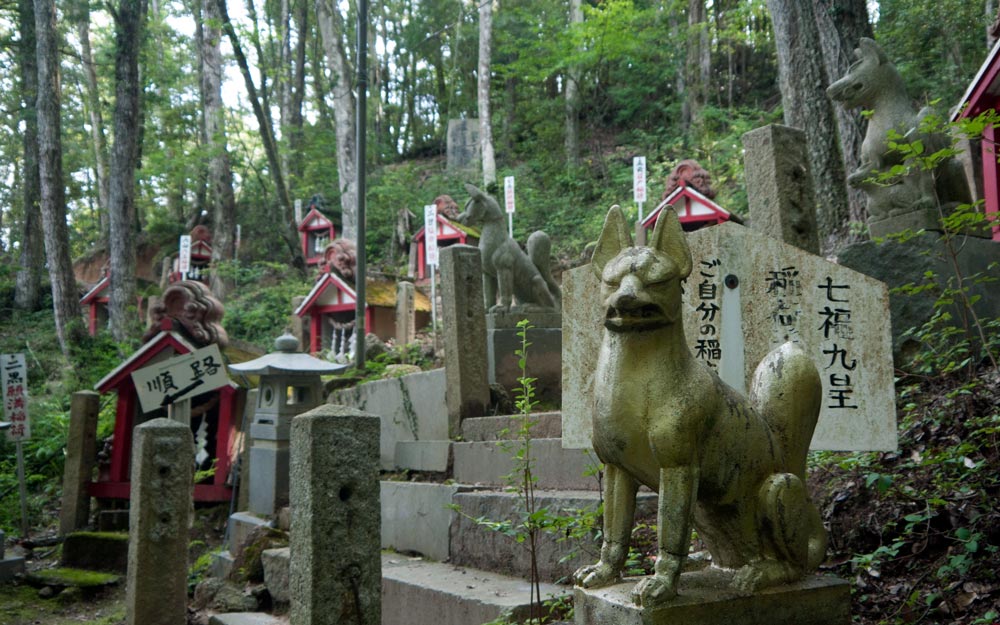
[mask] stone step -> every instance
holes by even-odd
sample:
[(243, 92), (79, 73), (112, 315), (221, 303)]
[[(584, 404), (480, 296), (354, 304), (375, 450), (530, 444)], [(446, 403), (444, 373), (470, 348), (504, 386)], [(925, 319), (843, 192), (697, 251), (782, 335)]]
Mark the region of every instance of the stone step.
[[(598, 481), (591, 475), (600, 462), (592, 451), (563, 449), (560, 438), (540, 438), (531, 440), (531, 456), (533, 460), (533, 474), (537, 478), (536, 487), (543, 489), (584, 490), (598, 490)], [(477, 441), (454, 443), (453, 448), (455, 481), (464, 484), (501, 487), (507, 485), (505, 478), (514, 468), (512, 457), (521, 443), (517, 441)]]
[(432, 441), (400, 441), (396, 442), (395, 463), (398, 468), (418, 471), (437, 472), (443, 473), (449, 471), (451, 464), (451, 441), (445, 440), (436, 440)]
[(128, 555), (128, 533), (114, 532), (74, 532), (67, 535), (63, 543), (60, 559), (60, 566), (64, 567), (112, 572), (122, 574), (126, 574)]
[(289, 621), (288, 617), (279, 617), (264, 613), (250, 612), (232, 612), (234, 613), (217, 614), (210, 617), (209, 625), (288, 625)]
[[(462, 436), (465, 441), (488, 441), (517, 438), (522, 422), (522, 417), (517, 415), (470, 418), (462, 420)], [(545, 412), (530, 414), (530, 419), (536, 422), (531, 428), (531, 436), (536, 439), (547, 438), (558, 438), (562, 437), (561, 412)]]
[(381, 516), (381, 544), (383, 548), (406, 552), (416, 552), (431, 559), (441, 561), (449, 558), (450, 529), (456, 513), (449, 508), (455, 494), (469, 488), (460, 485), (410, 482), (382, 481), (380, 486)]
[[(493, 521), (518, 520), (524, 507), (521, 497), (514, 493), (491, 491), (457, 492), (453, 499), (461, 511), (452, 518), (450, 535), (450, 564), (468, 566), (503, 574), (523, 574), (529, 570), (530, 554), (525, 545), (517, 542), (511, 537), (476, 522), (477, 517)], [(538, 541), (537, 560), (540, 578), (545, 581), (556, 582), (567, 579), (578, 567), (596, 562), (599, 556), (600, 543), (594, 539), (595, 530), (601, 530), (600, 521), (594, 513), (600, 504), (601, 496), (598, 491), (536, 491), (535, 501), (536, 509), (546, 508), (551, 515), (568, 519), (568, 523), (555, 532), (541, 534)], [(637, 498), (637, 517), (656, 515), (656, 496), (650, 492), (640, 492)], [(597, 527), (587, 531), (585, 516), (592, 523), (598, 523)], [(567, 537), (567, 533), (579, 532), (579, 537)]]
[[(515, 622), (525, 621), (529, 615), (530, 587), (524, 580), (473, 569), (409, 558), (396, 554), (382, 554), (382, 625), (479, 625), (493, 621), (504, 614), (509, 614)], [(542, 598), (568, 596), (571, 591), (571, 587), (541, 584)]]
[(227, 547), (231, 554), (236, 554), (243, 543), (251, 532), (258, 527), (267, 526), (271, 523), (269, 519), (259, 517), (249, 512), (244, 512), (233, 513), (229, 518)]

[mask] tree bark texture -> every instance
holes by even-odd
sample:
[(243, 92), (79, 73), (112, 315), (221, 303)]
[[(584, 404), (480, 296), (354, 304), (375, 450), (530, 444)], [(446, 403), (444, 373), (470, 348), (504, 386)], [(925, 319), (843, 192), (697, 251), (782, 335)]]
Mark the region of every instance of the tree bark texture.
[[(201, 93), (204, 108), (203, 115), (209, 160), (208, 164), (209, 180), (209, 205), (213, 214), (213, 265), (220, 261), (231, 261), (235, 258), (236, 209), (231, 166), (227, 144), (222, 94), (223, 66), (221, 48), (221, 19), (217, 4), (210, 2), (205, 6), (205, 22), (202, 29), (201, 52), (203, 67)], [(211, 275), (211, 290), (220, 301), (224, 301), (226, 294), (232, 287), (232, 280), (223, 278), (213, 271)]]
[(330, 72), (330, 91), (333, 102), (333, 113), (337, 147), (337, 165), (341, 196), (342, 228), (340, 236), (353, 241), (357, 235), (357, 175), (355, 157), (357, 151), (356, 134), (356, 101), (351, 82), (353, 71), (347, 56), (344, 41), (344, 24), (339, 8), (331, 6), (330, 0), (316, 0), (316, 12), (324, 50)]
[[(578, 164), (580, 151), (579, 142), (579, 116), (580, 108), (579, 85), (581, 77), (581, 70), (576, 64), (569, 68), (565, 77), (564, 95), (565, 99), (565, 149), (567, 165), (574, 166)], [(570, 0), (569, 19), (570, 30), (583, 23), (582, 0)]]
[(844, 237), (849, 214), (844, 166), (840, 152), (833, 106), (824, 91), (828, 85), (812, 4), (798, 0), (767, 0), (775, 35), (780, 85), (785, 124), (804, 130), (806, 134), (811, 173), (813, 177), (817, 201), (817, 222), (822, 249), (827, 250)]
[[(828, 84), (832, 84), (846, 73), (853, 60), (853, 50), (857, 48), (862, 37), (873, 37), (865, 0), (813, 0), (815, 18), (826, 71)], [(867, 124), (859, 109), (850, 110), (839, 104), (833, 104), (844, 164), (846, 173), (854, 171), (860, 167), (860, 152)], [(860, 189), (847, 187), (849, 221), (864, 223), (867, 218), (866, 194)]]
[(216, 0), (223, 29), (230, 41), (239, 68), (244, 79), (248, 97), (258, 123), (262, 143), (268, 163), (271, 178), (274, 185), (285, 226), (282, 230), (283, 237), (289, 249), (292, 265), (301, 271), (305, 271), (305, 262), (302, 254), (294, 211), (281, 166), (270, 118), (258, 95), (242, 45), (230, 20), (225, 0)]
[(491, 107), (490, 103), (491, 89), (492, 22), (493, 12), (492, 0), (487, 0), (479, 4), (478, 80), (477, 87), (478, 112), (480, 129), (480, 142), (483, 178), (483, 182), (486, 187), (496, 183), (496, 168), (492, 130)]
[(98, 195), (98, 203), (101, 219), (101, 237), (106, 245), (109, 229), (109, 219), (108, 210), (110, 193), (109, 160), (95, 64), (91, 50), (89, 22), (90, 18), (89, 7), (81, 2), (81, 13), (78, 17), (77, 33), (81, 43), (81, 62), (85, 80), (85, 99), (87, 111), (90, 120)]
[(113, 14), (115, 21), (115, 102), (113, 115), (114, 141), (111, 153), (111, 182), (109, 200), (110, 229), (109, 240), (111, 273), (110, 278), (109, 313), (112, 334), (117, 341), (126, 341), (137, 327), (135, 263), (136, 259), (135, 229), (136, 223), (135, 195), (136, 187), (135, 173), (140, 139), (140, 101), (141, 87), (139, 61), (147, 12), (146, 0), (120, 0)]
[(44, 266), (44, 244), (40, 206), (39, 151), (36, 107), (38, 74), (36, 52), (35, 20), (33, 0), (19, 0), (18, 8), (21, 33), (19, 56), (21, 79), (22, 113), (21, 118), (24, 123), (22, 139), (23, 151), (23, 168), (21, 177), (23, 190), (23, 210), (24, 214), (20, 250), (20, 263), (15, 282), (15, 305), (18, 309), (31, 311), (37, 308), (41, 299), (41, 283)]
[(59, 71), (58, 35), (54, 0), (35, 0), (36, 55), (38, 71), (38, 96), (36, 102), (38, 127), (40, 197), (46, 255), (51, 283), (56, 331), (62, 352), (68, 355), (71, 345), (78, 337), (83, 328), (78, 309), (78, 296), (71, 264), (63, 180), (60, 109), (61, 105)]

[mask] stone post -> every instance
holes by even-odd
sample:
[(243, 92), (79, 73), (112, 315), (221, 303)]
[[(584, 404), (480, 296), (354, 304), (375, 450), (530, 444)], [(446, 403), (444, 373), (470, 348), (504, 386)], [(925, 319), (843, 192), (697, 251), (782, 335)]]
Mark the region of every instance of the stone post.
[(446, 400), (449, 416), (449, 436), (454, 437), (460, 434), (462, 418), (484, 416), (489, 400), (486, 319), (483, 292), (481, 255), (478, 248), (465, 245), (453, 245), (440, 250), (442, 297), (442, 311), (446, 380)]
[(300, 345), (306, 346), (310, 343), (306, 339), (303, 319), (293, 312), (306, 300), (305, 296), (296, 296), (291, 299), (291, 307), (292, 313), (289, 318), (289, 332), (298, 339)]
[(291, 485), (290, 580), (292, 625), (379, 625), (381, 621), (381, 596), (379, 448), (380, 419), (352, 407), (325, 404), (293, 419), (291, 430)]
[(396, 342), (397, 346), (402, 347), (413, 341), (416, 334), (415, 307), (415, 286), (412, 282), (400, 281), (397, 285), (395, 314)]
[(70, 419), (64, 468), (62, 501), (60, 511), (60, 534), (64, 535), (85, 527), (88, 523), (90, 497), (87, 491), (87, 486), (91, 481), (97, 453), (96, 435), (99, 409), (99, 394), (92, 391), (80, 391), (72, 394), (70, 413)]
[(796, 128), (772, 124), (754, 130), (743, 135), (745, 176), (750, 213), (750, 228), (814, 254), (821, 253), (816, 222), (816, 205), (806, 146), (806, 133)]
[(187, 568), (188, 530), (193, 509), (192, 498), (192, 478), (194, 447), (190, 427), (164, 418), (156, 418), (135, 428), (131, 481), (126, 607), (128, 625), (177, 625), (187, 620)]

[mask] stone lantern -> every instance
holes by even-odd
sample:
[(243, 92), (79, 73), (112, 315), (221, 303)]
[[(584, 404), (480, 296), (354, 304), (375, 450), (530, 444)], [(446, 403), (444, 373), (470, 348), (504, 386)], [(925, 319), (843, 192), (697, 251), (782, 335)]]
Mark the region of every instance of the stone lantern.
[(289, 503), (289, 447), (291, 422), (294, 417), (319, 405), (323, 401), (321, 375), (338, 373), (348, 366), (318, 359), (308, 354), (298, 352), (300, 342), (293, 336), (286, 334), (275, 340), (275, 351), (252, 361), (229, 366), (231, 370), (243, 374), (260, 376), (254, 419), (250, 429), (251, 444), (249, 456), (250, 472), (249, 509), (254, 514), (270, 516), (279, 508)]

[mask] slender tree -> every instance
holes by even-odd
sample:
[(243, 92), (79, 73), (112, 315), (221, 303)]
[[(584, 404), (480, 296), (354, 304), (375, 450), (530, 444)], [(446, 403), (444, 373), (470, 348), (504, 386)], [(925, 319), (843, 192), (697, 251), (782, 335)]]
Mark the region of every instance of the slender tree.
[(330, 73), (330, 89), (333, 102), (333, 113), (337, 147), (336, 157), (341, 196), (342, 218), (342, 237), (355, 240), (357, 232), (357, 172), (355, 158), (357, 150), (356, 123), (356, 101), (350, 78), (354, 72), (347, 55), (344, 40), (345, 32), (343, 18), (338, 7), (332, 6), (330, 0), (316, 0), (316, 12), (323, 46)]
[[(564, 90), (565, 104), (565, 144), (566, 160), (568, 165), (577, 165), (579, 158), (579, 117), (580, 107), (579, 84), (582, 73), (578, 64), (573, 64), (566, 73)], [(584, 18), (582, 8), (582, 0), (570, 0), (569, 17), (570, 30), (583, 23)]]
[(36, 107), (38, 124), (40, 198), (46, 255), (51, 282), (56, 331), (62, 352), (68, 356), (71, 344), (82, 334), (83, 325), (78, 313), (77, 293), (70, 256), (62, 162), (58, 34), (54, 0), (35, 0), (36, 57), (38, 74)]
[(20, 264), (15, 283), (15, 307), (24, 310), (33, 310), (38, 307), (41, 296), (41, 280), (44, 267), (44, 245), (39, 201), (40, 197), (38, 129), (36, 110), (38, 72), (36, 53), (35, 18), (33, 0), (19, 0), (18, 7), (21, 36), (19, 44), (19, 60), (21, 77), (22, 119), (24, 126), (22, 137), (23, 153), (23, 168), (22, 179), (24, 219), (20, 250)]
[(136, 288), (135, 266), (136, 254), (135, 233), (137, 216), (135, 206), (136, 174), (140, 137), (140, 103), (141, 85), (139, 62), (147, 13), (147, 0), (121, 0), (112, 12), (115, 25), (115, 102), (113, 115), (114, 139), (111, 156), (111, 180), (109, 200), (110, 227), (109, 232), (110, 262), (111, 266), (109, 308), (112, 335), (119, 341), (125, 341), (131, 336), (136, 324), (135, 298)]
[(785, 124), (800, 128), (806, 133), (808, 154), (817, 197), (817, 221), (821, 244), (827, 250), (845, 237), (848, 218), (847, 192), (843, 161), (840, 152), (833, 107), (825, 92), (828, 83), (812, 3), (798, 0), (766, 0), (772, 20), (777, 52), (779, 80)]
[(496, 182), (496, 169), (492, 128), (491, 107), (491, 72), (493, 4), (492, 0), (485, 0), (479, 4), (479, 48), (477, 93), (480, 134), (480, 143), (483, 177), (483, 184), (488, 187)]

